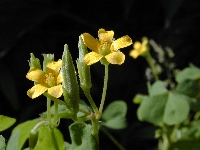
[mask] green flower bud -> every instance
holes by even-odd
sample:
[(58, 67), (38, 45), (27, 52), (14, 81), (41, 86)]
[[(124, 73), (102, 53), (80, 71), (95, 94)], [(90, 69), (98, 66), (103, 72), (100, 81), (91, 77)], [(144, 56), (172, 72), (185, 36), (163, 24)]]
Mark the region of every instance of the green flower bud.
[(29, 137), (29, 146), (30, 150), (33, 150), (35, 148), (38, 138), (38, 131), (35, 131), (34, 129), (32, 130), (31, 131)]
[(53, 61), (54, 61), (54, 54), (43, 54), (44, 59), (43, 62), (43, 71), (46, 72), (46, 68), (47, 64)]
[(40, 62), (38, 58), (35, 58), (34, 54), (32, 53), (30, 53), (31, 57), (30, 56), (30, 60), (29, 62), (28, 60), (29, 64), (30, 67), (34, 67), (40, 69), (41, 69), (41, 67)]
[(68, 49), (68, 47), (66, 43), (64, 46), (64, 50), (62, 58), (62, 70), (61, 68), (62, 74), (63, 84), (63, 89), (64, 101), (66, 102), (66, 106), (73, 120), (76, 120), (78, 111), (79, 111), (79, 100), (80, 102), (79, 93), (79, 88), (75, 71), (75, 68), (73, 64), (72, 58)]
[(82, 91), (89, 90), (92, 86), (91, 79), (90, 70), (90, 66), (85, 63), (84, 61), (84, 57), (88, 52), (87, 48), (84, 43), (80, 35), (79, 37), (79, 41), (78, 45), (79, 51), (79, 57), (77, 61), (77, 65), (78, 71), (80, 82), (80, 87), (84, 90)]

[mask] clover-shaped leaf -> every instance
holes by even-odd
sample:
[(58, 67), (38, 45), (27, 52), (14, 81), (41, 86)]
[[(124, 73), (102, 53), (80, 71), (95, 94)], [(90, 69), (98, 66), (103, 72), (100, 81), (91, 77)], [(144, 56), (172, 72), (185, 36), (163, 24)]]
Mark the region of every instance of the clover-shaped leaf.
[(190, 66), (184, 69), (175, 76), (176, 81), (179, 83), (184, 81), (185, 80), (196, 80), (200, 78), (200, 69), (197, 67), (191, 64), (190, 65)]
[(83, 123), (74, 123), (69, 126), (70, 134), (72, 142), (71, 147), (70, 145), (70, 150), (98, 150), (98, 143), (94, 136), (91, 133), (91, 125), (89, 125), (85, 123), (81, 122)]
[(103, 111), (102, 120), (102, 125), (103, 125), (110, 128), (115, 129), (121, 129), (126, 127), (126, 118), (125, 118), (127, 111), (127, 106), (125, 102), (123, 101), (118, 101), (120, 100), (116, 101), (115, 101), (108, 105), (104, 112)]
[(173, 125), (178, 124), (182, 122), (187, 119), (189, 112), (190, 108), (194, 103), (194, 99), (191, 98), (181, 94), (173, 92), (172, 92), (168, 94), (167, 93), (165, 94), (150, 96), (145, 98), (140, 105), (137, 112), (138, 118), (138, 119), (142, 121), (146, 121), (153, 124), (157, 126), (162, 126), (163, 122), (164, 123), (168, 125)]

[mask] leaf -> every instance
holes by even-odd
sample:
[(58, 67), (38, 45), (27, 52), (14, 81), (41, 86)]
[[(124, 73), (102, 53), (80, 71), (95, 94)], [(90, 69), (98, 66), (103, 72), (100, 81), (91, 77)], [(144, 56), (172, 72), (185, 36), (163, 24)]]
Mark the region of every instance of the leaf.
[(5, 139), (1, 134), (0, 136), (0, 150), (5, 150), (6, 146)]
[(14, 118), (9, 117), (2, 115), (0, 115), (0, 132), (7, 129), (8, 128), (13, 125), (16, 121), (16, 119)]
[(94, 136), (91, 133), (91, 125), (87, 125), (86, 123), (73, 123), (73, 124), (69, 126), (71, 141), (72, 139), (72, 143), (70, 149), (71, 150), (98, 150), (98, 143)]
[(109, 120), (105, 122), (102, 122), (102, 126), (103, 125), (109, 128), (117, 130), (120, 129), (126, 128), (127, 124), (126, 122), (126, 118), (125, 117), (117, 116), (115, 117), (114, 118)]
[(176, 93), (170, 93), (165, 107), (166, 107), (164, 113), (164, 119), (163, 117), (164, 122), (168, 125), (173, 125), (178, 124), (184, 121), (188, 116), (190, 109), (189, 102), (187, 102), (187, 98), (183, 95)]
[(35, 119), (33, 120), (27, 121), (23, 123), (20, 124), (13, 129), (11, 136), (8, 141), (7, 148), (7, 150), (21, 150), (24, 144), (29, 137), (30, 132), (39, 121), (39, 119)]
[(160, 81), (156, 81), (151, 87), (150, 85), (149, 92), (150, 97), (151, 96), (156, 95), (160, 95), (168, 92), (168, 91), (164, 85), (164, 82)]
[(115, 101), (111, 103), (110, 103), (104, 111), (102, 117), (104, 120), (109, 120), (113, 118), (113, 117), (120, 116), (124, 116), (122, 117), (126, 116), (127, 110), (127, 106), (125, 102), (123, 101), (117, 100), (119, 101)]
[(180, 140), (177, 142), (171, 145), (172, 146), (168, 149), (171, 150), (199, 150), (200, 148), (200, 144), (199, 140), (195, 139), (197, 140)]
[(48, 127), (40, 127), (39, 130), (39, 135), (37, 143), (34, 149), (35, 150), (65, 150), (65, 146), (63, 136), (61, 132), (56, 128), (53, 129)]
[(127, 106), (125, 102), (123, 101), (115, 101), (111, 103), (107, 106), (107, 107), (103, 113), (102, 118), (102, 125), (106, 126), (113, 129), (121, 129), (126, 127), (126, 118), (125, 118), (127, 111)]
[(175, 90), (177, 92), (188, 96), (196, 98), (200, 96), (199, 94), (200, 92), (200, 86), (198, 82), (200, 81), (192, 80), (185, 80), (183, 81), (178, 83)]
[(175, 76), (176, 81), (179, 83), (183, 82), (185, 80), (196, 80), (200, 78), (200, 69), (195, 66), (191, 64), (190, 66), (184, 69), (179, 73)]
[(164, 111), (166, 102), (167, 102), (168, 96), (168, 94), (163, 94), (161, 95), (156, 95), (148, 97), (145, 98), (140, 105), (137, 111), (137, 115), (139, 120), (142, 121), (146, 121), (153, 124), (157, 126), (162, 126), (163, 120)]
[(7, 145), (6, 150), (21, 150), (19, 141), (20, 137), (20, 130), (17, 130), (16, 132), (12, 134), (8, 141)]

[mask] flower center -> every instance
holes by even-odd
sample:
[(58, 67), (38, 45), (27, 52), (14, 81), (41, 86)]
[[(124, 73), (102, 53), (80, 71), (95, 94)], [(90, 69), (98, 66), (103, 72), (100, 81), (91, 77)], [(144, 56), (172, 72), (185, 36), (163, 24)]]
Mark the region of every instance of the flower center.
[(52, 87), (56, 85), (57, 84), (56, 81), (56, 75), (52, 73), (47, 73), (49, 74), (45, 74), (46, 79), (45, 84), (46, 82), (47, 87)]
[(110, 45), (107, 41), (101, 41), (101, 44), (98, 49), (99, 53), (104, 56), (109, 55), (107, 54), (111, 53), (110, 47), (111, 43)]

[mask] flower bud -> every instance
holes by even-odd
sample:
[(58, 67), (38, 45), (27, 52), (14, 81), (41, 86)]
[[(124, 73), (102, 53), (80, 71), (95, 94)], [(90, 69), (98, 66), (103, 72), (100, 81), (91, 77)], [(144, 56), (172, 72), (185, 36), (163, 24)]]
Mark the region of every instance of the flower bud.
[(36, 131), (33, 129), (32, 129), (29, 136), (29, 146), (30, 150), (33, 150), (35, 148), (38, 138), (38, 131)]
[(30, 56), (30, 61), (28, 61), (29, 63), (30, 68), (34, 67), (35, 68), (41, 69), (41, 67), (40, 62), (38, 58), (35, 58), (34, 54), (32, 53), (30, 53), (31, 57)]
[(54, 54), (43, 54), (44, 59), (43, 62), (43, 71), (46, 72), (46, 68), (47, 64), (53, 61), (54, 61)]
[(77, 65), (78, 71), (80, 82), (80, 87), (84, 90), (82, 91), (89, 90), (92, 86), (91, 79), (90, 70), (90, 66), (85, 63), (84, 61), (84, 57), (88, 52), (87, 48), (84, 43), (80, 35), (79, 37), (79, 41), (78, 45), (79, 51), (79, 57), (77, 61)]
[(78, 111), (79, 111), (79, 100), (80, 102), (79, 93), (79, 88), (76, 75), (75, 70), (73, 63), (72, 58), (68, 49), (68, 47), (66, 43), (64, 46), (64, 50), (62, 58), (62, 67), (61, 72), (62, 70), (63, 85), (63, 89), (64, 101), (66, 102), (66, 106), (73, 120), (76, 120)]

